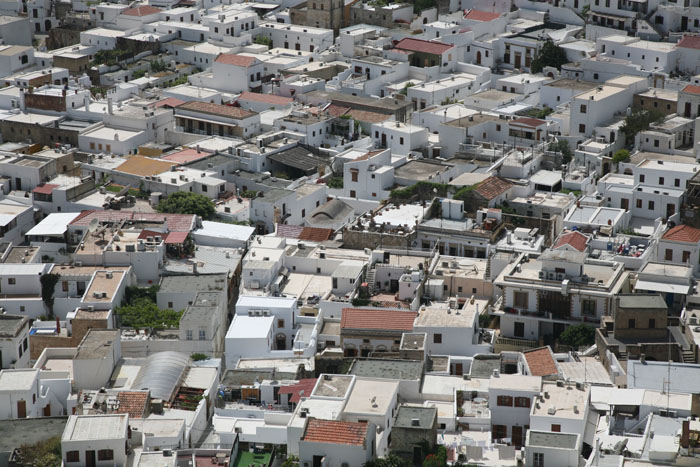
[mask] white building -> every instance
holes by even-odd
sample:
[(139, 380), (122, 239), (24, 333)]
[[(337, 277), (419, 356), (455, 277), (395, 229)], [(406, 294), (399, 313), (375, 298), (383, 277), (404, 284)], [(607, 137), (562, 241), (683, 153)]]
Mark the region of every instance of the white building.
[(392, 154), (402, 155), (406, 155), (427, 145), (428, 141), (428, 132), (426, 128), (420, 126), (392, 121), (384, 122), (372, 124), (372, 136), (375, 144), (380, 148), (386, 148), (390, 149)]
[(29, 321), (27, 317), (7, 314), (0, 314), (0, 369), (9, 368), (23, 368), (27, 366), (30, 354), (28, 345)]
[(127, 459), (129, 427), (129, 414), (106, 414), (104, 415), (70, 415), (61, 439), (62, 458), (64, 466), (81, 466), (86, 465), (90, 466), (103, 467), (111, 466), (120, 467), (127, 465)]
[(225, 360), (227, 368), (235, 368), (239, 359), (244, 358), (261, 358), (267, 356), (272, 348), (273, 342), (273, 330), (275, 323), (275, 318), (272, 316), (255, 316), (241, 315), (237, 314), (233, 319), (225, 337)]
[(296, 297), (271, 297), (249, 296), (244, 295), (239, 297), (235, 308), (237, 316), (247, 316), (251, 317), (262, 316), (270, 316), (274, 318), (273, 329), (275, 348), (277, 350), (284, 350), (292, 348), (295, 328), (295, 315), (298, 313)]
[(498, 440), (510, 438), (515, 446), (522, 446), (525, 441), (525, 426), (530, 426), (530, 417), (531, 407), (535, 402), (535, 398), (539, 396), (543, 380), (538, 376), (527, 376), (519, 374), (508, 375), (504, 374), (498, 374), (498, 370), (494, 370), (494, 374), (491, 378), (488, 390), (488, 407), (491, 413), (491, 420), (492, 440)]

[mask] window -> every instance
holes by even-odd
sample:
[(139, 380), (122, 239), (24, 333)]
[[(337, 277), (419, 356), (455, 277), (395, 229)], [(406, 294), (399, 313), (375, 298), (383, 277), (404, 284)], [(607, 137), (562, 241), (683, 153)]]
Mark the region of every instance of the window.
[(199, 340), (201, 341), (206, 340), (206, 331), (204, 330), (199, 330)]
[(664, 185), (664, 181), (665, 181), (664, 177), (659, 177), (659, 185)]
[(654, 210), (654, 205), (655, 207), (654, 201), (650, 201), (652, 200), (648, 201), (648, 210)]
[(277, 322), (277, 327), (280, 328), (284, 328), (285, 326), (285, 320), (283, 319), (278, 319)]
[(526, 397), (516, 397), (515, 400), (515, 407), (530, 408), (531, 404), (531, 402), (530, 398)]
[(497, 396), (497, 406), (512, 407), (513, 405), (513, 398), (512, 396), (500, 395), (501, 396)]
[(518, 308), (527, 308), (528, 306), (528, 293), (526, 292), (521, 292), (517, 291), (515, 292), (514, 293), (514, 306)]
[(691, 252), (689, 251), (683, 251), (682, 254), (682, 262), (684, 263), (688, 263), (690, 260), (690, 256)]
[(580, 113), (585, 114), (587, 111), (587, 105), (583, 104), (581, 104), (580, 107)]
[(169, 309), (173, 309), (173, 302), (168, 302), (168, 307)]
[(507, 437), (507, 426), (503, 425), (493, 425), (492, 428), (492, 437), (494, 440), (497, 439), (502, 439)]
[(15, 285), (16, 283), (16, 279), (14, 278), (8, 278), (8, 284), (11, 285)]
[(193, 334), (192, 330), (187, 330), (186, 333), (186, 340), (190, 341), (193, 340)]
[(112, 449), (104, 449), (102, 450), (98, 450), (98, 460), (101, 461), (108, 461), (113, 460), (114, 456), (113, 451)]
[(301, 216), (303, 219), (305, 216), (305, 209), (302, 209)]
[(355, 169), (352, 169), (350, 170), (351, 174), (351, 181), (354, 182), (358, 182), (358, 176), (359, 170)]
[(585, 124), (579, 124), (579, 131), (580, 133), (584, 133), (586, 132), (586, 128)]
[(433, 343), (437, 344), (441, 344), (442, 342), (442, 335), (440, 334), (434, 334), (433, 337)]
[(590, 316), (594, 316), (596, 312), (596, 304), (595, 300), (583, 300), (582, 305), (582, 313), (585, 315)]
[(645, 176), (644, 174), (640, 174), (640, 183), (644, 183), (645, 181)]
[(636, 207), (640, 209), (642, 208), (642, 201), (641, 199), (637, 199), (636, 202)]
[(680, 179), (676, 178), (674, 182), (674, 186), (676, 187), (680, 187)]
[(68, 292), (69, 288), (69, 284), (68, 281), (62, 281), (62, 291), (64, 292)]
[(673, 259), (673, 250), (671, 249), (666, 249), (665, 252), (665, 261), (672, 261)]
[(558, 424), (552, 424), (551, 426), (551, 430), (549, 431), (556, 432), (561, 432), (561, 426)]
[(355, 190), (351, 190), (350, 193), (350, 197), (355, 198), (356, 196), (356, 194)]
[(404, 143), (404, 138), (402, 137), (400, 137), (400, 145), (403, 145)]
[(649, 329), (654, 329), (655, 327), (655, 319), (649, 319), (649, 326), (648, 324)]
[(635, 327), (635, 319), (629, 319), (628, 322), (628, 328), (630, 329), (634, 329)]
[[(533, 467), (544, 467), (544, 454), (542, 453), (533, 453)], [(597, 5), (597, 0), (596, 3)]]
[(69, 462), (79, 462), (80, 460), (79, 451), (68, 451), (66, 454), (66, 461)]

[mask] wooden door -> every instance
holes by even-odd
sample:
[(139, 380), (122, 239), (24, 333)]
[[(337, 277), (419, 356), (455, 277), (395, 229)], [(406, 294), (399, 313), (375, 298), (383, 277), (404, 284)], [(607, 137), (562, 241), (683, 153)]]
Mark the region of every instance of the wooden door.
[(523, 438), (522, 440), (523, 434), (523, 430), (521, 426), (513, 426), (512, 429), (512, 443), (517, 447), (521, 447), (523, 443)]
[(26, 406), (26, 402), (25, 400), (21, 400), (17, 402), (17, 408), (18, 418), (25, 418), (27, 417)]
[(463, 364), (461, 363), (456, 363), (455, 366), (455, 374), (459, 376), (463, 375)]
[(96, 463), (96, 459), (95, 452), (94, 450), (90, 450), (86, 451), (86, 467), (95, 467)]

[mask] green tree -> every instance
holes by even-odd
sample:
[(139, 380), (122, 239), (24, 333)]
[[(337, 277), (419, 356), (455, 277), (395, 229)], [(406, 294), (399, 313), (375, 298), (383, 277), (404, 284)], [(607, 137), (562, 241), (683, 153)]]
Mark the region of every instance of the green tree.
[(562, 139), (558, 141), (550, 144), (548, 148), (550, 152), (551, 151), (558, 152), (562, 154), (562, 163), (565, 164), (569, 163), (573, 157), (573, 153), (570, 148), (568, 143)]
[(582, 346), (591, 346), (595, 341), (595, 329), (591, 326), (581, 323), (581, 324), (569, 326), (565, 331), (560, 334), (559, 339), (560, 343), (574, 348), (578, 348)]
[(663, 113), (655, 109), (649, 110), (645, 110), (637, 108), (633, 110), (630, 114), (626, 116), (623, 125), (619, 128), (625, 135), (627, 144), (633, 144), (636, 134), (647, 129), (651, 123), (652, 123), (662, 120), (664, 117)]
[(414, 6), (414, 13), (419, 13), (424, 10), (427, 9), (432, 8), (436, 6), (436, 1), (434, 0), (416, 0), (413, 2)]
[(42, 289), (41, 293), (43, 301), (47, 307), (49, 311), (49, 317), (53, 318), (54, 294), (56, 285), (60, 279), (60, 275), (51, 273), (41, 275), (40, 280)]
[(342, 176), (334, 176), (329, 179), (327, 183), (328, 188), (341, 189), (342, 189), (344, 185), (343, 186), (344, 181)]
[(41, 441), (33, 445), (22, 445), (20, 449), (20, 461), (18, 465), (24, 465), (38, 467), (59, 467), (61, 464), (61, 438), (57, 436), (44, 441)]
[(281, 467), (298, 467), (299, 465), (299, 460), (298, 456), (290, 455), (282, 462)]
[(190, 357), (192, 361), (202, 361), (210, 359), (208, 358), (210, 357), (203, 353), (192, 353)]
[(149, 298), (143, 297), (134, 300), (131, 304), (120, 307), (116, 309), (116, 313), (119, 317), (121, 326), (127, 327), (160, 329), (177, 328), (183, 312), (170, 309), (161, 309), (152, 301)]
[(612, 159), (614, 163), (624, 162), (629, 160), (630, 156), (630, 154), (628, 150), (624, 149), (620, 149), (613, 154), (613, 158)]
[(435, 454), (430, 454), (424, 459), (423, 463), (423, 467), (447, 467), (447, 451), (445, 447), (441, 445), (437, 447)]
[(177, 192), (170, 195), (165, 199), (160, 201), (157, 207), (158, 211), (164, 213), (171, 213), (194, 214), (206, 219), (211, 219), (215, 213), (215, 207), (212, 201), (204, 195), (190, 192)]
[(272, 44), (272, 40), (268, 37), (260, 35), (256, 36), (253, 42), (256, 44), (263, 45), (268, 47), (268, 49), (271, 48)]
[(530, 71), (533, 73), (538, 73), (542, 72), (543, 68), (550, 66), (561, 70), (561, 66), (569, 62), (565, 50), (554, 44), (552, 40), (547, 40), (537, 52), (535, 58), (531, 61)]

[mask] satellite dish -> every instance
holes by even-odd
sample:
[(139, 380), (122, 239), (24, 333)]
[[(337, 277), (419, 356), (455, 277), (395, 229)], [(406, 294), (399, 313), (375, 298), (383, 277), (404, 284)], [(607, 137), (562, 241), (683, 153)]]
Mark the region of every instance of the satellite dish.
[(99, 224), (99, 220), (96, 218), (95, 218), (91, 220), (88, 227), (88, 232), (92, 233), (93, 232), (98, 228)]

